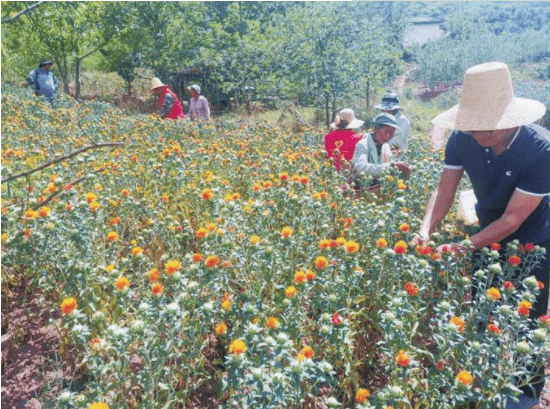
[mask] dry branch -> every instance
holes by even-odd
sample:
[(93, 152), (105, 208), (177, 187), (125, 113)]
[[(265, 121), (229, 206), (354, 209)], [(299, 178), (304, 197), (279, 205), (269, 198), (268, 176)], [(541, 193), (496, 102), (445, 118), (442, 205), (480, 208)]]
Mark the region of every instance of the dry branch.
[(44, 169), (52, 165), (63, 161), (71, 158), (79, 154), (87, 151), (91, 149), (108, 146), (119, 146), (124, 144), (120, 142), (114, 142), (112, 143), (106, 143), (96, 144), (91, 146), (87, 146), (71, 153), (67, 155), (57, 158), (38, 167), (22, 173), (16, 175), (12, 175), (2, 179), (1, 183), (7, 182), (18, 178), (27, 176), (34, 173)]

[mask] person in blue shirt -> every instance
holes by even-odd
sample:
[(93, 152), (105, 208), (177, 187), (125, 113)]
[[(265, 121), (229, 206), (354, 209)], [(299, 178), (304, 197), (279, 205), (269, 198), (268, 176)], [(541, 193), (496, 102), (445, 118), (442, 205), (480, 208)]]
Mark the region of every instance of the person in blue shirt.
[(39, 65), (39, 67), (30, 72), (26, 79), (29, 86), (35, 91), (36, 95), (43, 95), (48, 102), (53, 103), (58, 89), (58, 81), (54, 74), (50, 70), (52, 65), (52, 61), (47, 59), (42, 59)]
[[(550, 237), (550, 133), (541, 127), (529, 124), (544, 116), (546, 107), (538, 101), (515, 97), (508, 67), (504, 63), (492, 62), (471, 67), (464, 75), (463, 90), (459, 104), (433, 119), (435, 125), (454, 130), (446, 145), (444, 167), (439, 184), (429, 200), (423, 221), (412, 242), (416, 244), (426, 243), (432, 233), (450, 210), (460, 181), (466, 171), (469, 177), (477, 200), (476, 211), (481, 227), (480, 231), (470, 237), (471, 247), (466, 248), (456, 242), (447, 245), (457, 253), (478, 250), (498, 242), (503, 247), (515, 239), (524, 244), (531, 243), (546, 249), (546, 255), (532, 273), (545, 286), (539, 293), (530, 313), (533, 325), (548, 309)], [(506, 408), (532, 408), (538, 403), (544, 382), (544, 372), (540, 377), (524, 388), (518, 404), (508, 398)]]

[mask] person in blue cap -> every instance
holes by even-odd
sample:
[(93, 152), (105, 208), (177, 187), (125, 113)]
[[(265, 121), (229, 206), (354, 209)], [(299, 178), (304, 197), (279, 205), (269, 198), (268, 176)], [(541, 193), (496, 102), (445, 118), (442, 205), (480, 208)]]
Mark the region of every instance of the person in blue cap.
[(58, 88), (58, 81), (55, 75), (51, 71), (52, 61), (48, 59), (42, 59), (40, 62), (39, 67), (30, 72), (26, 79), (29, 86), (34, 90), (36, 95), (43, 95), (47, 101), (53, 104)]
[(408, 150), (408, 141), (410, 130), (410, 121), (402, 114), (397, 94), (393, 93), (385, 93), (380, 104), (374, 107), (394, 116), (398, 127), (389, 143), (390, 147), (396, 148), (401, 152)]

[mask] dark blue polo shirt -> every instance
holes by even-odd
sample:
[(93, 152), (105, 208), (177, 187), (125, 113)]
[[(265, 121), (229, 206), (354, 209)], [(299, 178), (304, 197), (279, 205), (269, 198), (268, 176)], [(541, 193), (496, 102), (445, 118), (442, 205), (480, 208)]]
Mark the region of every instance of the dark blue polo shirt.
[(528, 126), (521, 126), (506, 150), (499, 155), (495, 155), (491, 148), (483, 148), (469, 135), (456, 130), (452, 133), (446, 147), (444, 168), (453, 169), (464, 169), (470, 178), (477, 199), (476, 210), (482, 229), (502, 216), (511, 197), (516, 189), (526, 194), (544, 197), (541, 203), (515, 232), (503, 240), (504, 243), (517, 239), (522, 243), (542, 243), (550, 240), (550, 209), (549, 205), (550, 185), (550, 140), (547, 136), (537, 132)]

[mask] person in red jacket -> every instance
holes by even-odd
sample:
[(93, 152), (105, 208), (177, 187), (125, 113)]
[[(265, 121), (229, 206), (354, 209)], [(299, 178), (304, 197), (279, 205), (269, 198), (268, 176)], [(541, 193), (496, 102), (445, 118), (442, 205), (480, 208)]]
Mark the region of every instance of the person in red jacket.
[(354, 155), (356, 145), (361, 140), (362, 136), (353, 129), (359, 128), (363, 125), (364, 121), (355, 118), (353, 109), (342, 109), (337, 116), (334, 123), (329, 126), (335, 130), (325, 134), (325, 148), (329, 159), (333, 159), (334, 165), (339, 172), (344, 165), (342, 159), (350, 163)]
[(151, 91), (159, 97), (159, 115), (164, 119), (179, 119), (177, 118), (185, 119), (185, 117), (181, 104), (176, 95), (169, 87), (161, 82), (159, 78), (155, 77), (151, 79)]

